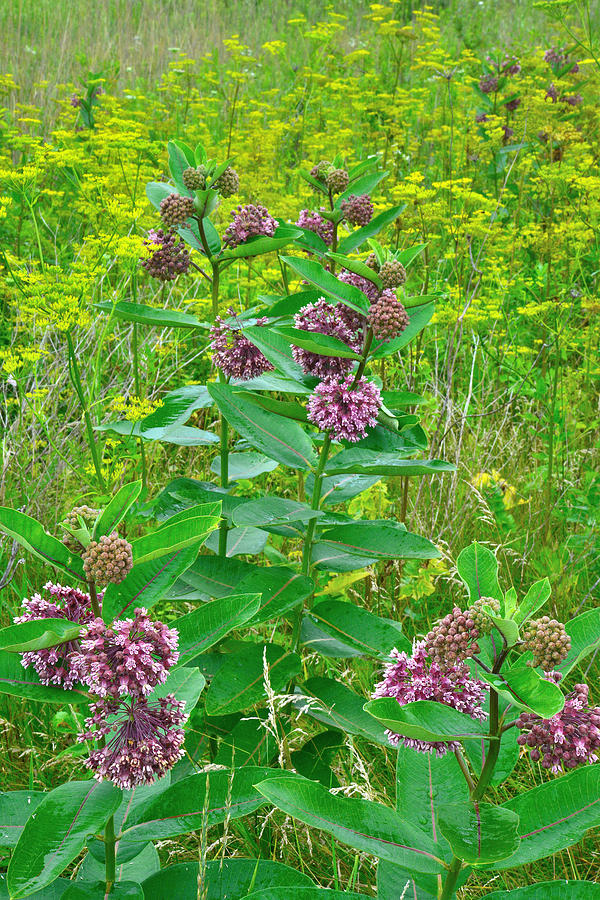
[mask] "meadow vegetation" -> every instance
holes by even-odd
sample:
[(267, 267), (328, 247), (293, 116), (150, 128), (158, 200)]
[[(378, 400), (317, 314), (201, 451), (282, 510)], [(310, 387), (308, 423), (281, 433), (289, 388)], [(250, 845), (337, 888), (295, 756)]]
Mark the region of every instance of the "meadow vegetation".
[[(112, 510), (121, 497), (121, 539), (132, 544), (134, 566), (155, 565), (169, 516), (192, 528), (185, 512), (202, 507), (202, 529), (167, 547), (189, 554), (189, 563), (153, 600), (152, 616), (171, 626), (230, 593), (213, 586), (227, 572), (248, 613), (203, 656), (188, 653), (200, 700), (186, 726), (185, 756), (173, 768), (171, 784), (208, 771), (217, 792), (220, 766), (292, 769), (344, 796), (395, 808), (398, 757), (430, 758), (381, 738), (383, 716), (368, 727), (360, 717), (390, 657), (389, 634), (378, 633), (370, 652), (360, 648), (356, 621), (335, 620), (341, 602), (399, 626), (398, 649), (428, 634), (453, 607), (470, 607), (483, 596), (470, 575), (471, 553), (487, 567), (484, 614), (513, 649), (507, 619), (525, 625), (520, 599), (549, 579), (543, 614), (566, 624), (573, 650), (562, 670), (568, 690), (588, 680), (594, 705), (600, 586), (600, 323), (598, 222), (600, 214), (600, 52), (594, 3), (391, 3), (187, 2), (30, 3), (6, 0), (0, 10), (0, 421), (2, 436), (1, 505), (36, 519), (62, 542), (66, 517), (77, 507)], [(155, 833), (143, 866), (199, 865), (241, 857), (283, 862), (323, 888), (389, 900), (405, 895), (388, 870), (377, 891), (377, 854), (295, 815), (284, 779), (256, 778), (265, 794), (248, 816), (196, 817), (187, 833)], [(389, 352), (324, 329), (330, 340), (347, 343), (351, 386), (376, 384), (384, 403), (374, 437), (358, 444), (386, 458), (323, 473), (335, 432), (308, 398), (316, 384), (297, 351), (299, 311), (325, 294), (359, 313), (356, 281), (393, 258), (407, 269), (397, 294), (409, 314), (407, 334)], [(70, 780), (87, 780), (80, 702), (15, 690), (0, 681), (2, 790), (43, 792)], [(478, 898), (538, 882), (600, 879), (597, 833), (592, 819), (569, 840), (516, 867), (472, 866), (467, 885), (411, 886), (415, 897)], [(74, 566), (84, 589), (91, 569), (64, 560), (58, 577), (24, 541), (22, 520), (0, 518), (0, 579), (3, 628), (23, 612), (21, 603)], [(165, 197), (186, 192), (203, 205), (192, 240), (183, 233), (193, 263), (172, 279), (151, 277)], [(515, 742), (501, 777), (480, 787), (494, 808), (557, 778)], [(336, 682), (361, 699), (346, 730), (338, 719), (306, 701), (306, 680)], [(355, 176), (374, 208), (345, 213), (328, 182), (312, 169), (323, 159)], [(227, 658), (245, 659), (260, 673), (260, 691), (237, 707), (216, 675)], [(270, 618), (251, 603), (282, 569), (313, 582)], [(236, 400), (260, 411), (258, 430), (279, 419), (297, 455), (273, 451), (238, 419)], [(235, 215), (239, 205), (263, 206), (276, 221), (250, 233), (267, 242), (247, 255)], [(226, 358), (241, 330), (262, 361), (245, 388)], [(103, 855), (93, 848), (70, 857), (62, 877), (103, 881)], [(394, 525), (353, 555), (340, 535), (350, 522)], [(333, 564), (313, 540), (319, 511), (339, 552)], [(399, 522), (416, 541), (410, 553), (387, 554), (374, 544), (399, 539)], [(71, 520), (82, 546), (112, 532), (83, 521)], [(239, 191), (214, 188), (230, 160), (239, 177)], [(220, 898), (216, 878), (198, 881), (197, 897)], [(567, 623), (584, 614), (594, 636), (586, 642)], [(320, 238), (300, 214), (324, 209)], [(109, 584), (102, 612), (122, 613)], [(558, 685), (543, 681), (550, 718)], [(285, 511), (265, 511), (268, 497), (292, 503)], [(323, 500), (344, 471), (353, 483)], [(415, 465), (393, 472), (392, 452)], [(181, 173), (201, 167), (197, 188)], [(304, 346), (305, 353), (325, 352), (324, 340)], [(346, 271), (339, 297), (330, 279)], [(215, 235), (233, 234), (216, 252)], [(236, 790), (222, 782), (227, 806)], [(348, 454), (359, 437), (345, 432)], [(256, 886), (251, 872), (241, 897)], [(273, 347), (260, 334), (275, 331)]]

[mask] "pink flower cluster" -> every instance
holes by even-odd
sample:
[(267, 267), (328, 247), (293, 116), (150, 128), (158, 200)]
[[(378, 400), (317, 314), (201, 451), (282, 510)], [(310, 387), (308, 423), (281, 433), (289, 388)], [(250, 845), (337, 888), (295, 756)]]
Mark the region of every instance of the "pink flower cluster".
[[(256, 346), (244, 336), (241, 330), (221, 317), (217, 317), (209, 334), (214, 363), (226, 376), (244, 380), (252, 379), (272, 370), (273, 366)], [(256, 325), (264, 326), (268, 320), (263, 317), (256, 320)], [(235, 322), (235, 311), (231, 307), (228, 312)]]
[(333, 234), (334, 230), (333, 223), (325, 219), (318, 212), (312, 212), (307, 209), (301, 210), (296, 224), (301, 227), (311, 231), (320, 236), (327, 246), (331, 246), (333, 239)]
[[(305, 306), (294, 316), (295, 327), (302, 330), (336, 337), (345, 343), (353, 352), (360, 352), (363, 343), (361, 317), (348, 307), (341, 303), (335, 304), (328, 303), (323, 297), (314, 302)], [(341, 376), (349, 372), (353, 364), (352, 360), (347, 358), (326, 356), (293, 345), (292, 350), (293, 357), (301, 366), (305, 373), (321, 378)]]
[(238, 206), (236, 211), (232, 212), (233, 220), (227, 228), (223, 235), (223, 243), (231, 249), (247, 241), (253, 236), (273, 236), (277, 227), (277, 222), (264, 206), (251, 204)]
[[(394, 697), (401, 706), (416, 701), (424, 700), (435, 701), (457, 710), (476, 720), (485, 720), (486, 714), (482, 707), (487, 687), (484, 683), (473, 679), (467, 666), (461, 662), (444, 666), (429, 657), (424, 640), (414, 644), (412, 657), (394, 648), (390, 655), (396, 660), (385, 666), (383, 680), (376, 685), (373, 697)], [(399, 743), (421, 752), (435, 752), (438, 757), (461, 746), (456, 742), (431, 742), (405, 737), (388, 730), (387, 734), (391, 744), (397, 747)]]
[(558, 773), (563, 767), (569, 769), (584, 763), (594, 763), (599, 759), (600, 743), (600, 707), (588, 707), (589, 689), (586, 684), (576, 684), (572, 692), (566, 695), (564, 708), (549, 719), (544, 719), (532, 713), (522, 712), (517, 721), (517, 726), (522, 732), (517, 739), (519, 744), (530, 749), (531, 760), (539, 761), (542, 767)]
[[(44, 585), (43, 591), (49, 593), (50, 599), (46, 599), (37, 593), (30, 598), (25, 598), (22, 603), (25, 613), (14, 618), (15, 624), (34, 620), (50, 618), (66, 619), (83, 625), (92, 622), (94, 618), (91, 606), (90, 596), (76, 588), (66, 587), (49, 582)], [(24, 668), (33, 667), (43, 684), (60, 686), (69, 691), (79, 680), (79, 675), (73, 663), (78, 651), (78, 641), (71, 641), (53, 647), (23, 653), (21, 660)], [(103, 595), (99, 594), (100, 602)]]
[(323, 431), (329, 432), (334, 439), (355, 442), (366, 436), (366, 429), (376, 424), (378, 412), (382, 403), (379, 388), (363, 376), (354, 385), (354, 376), (350, 374), (341, 379), (333, 377), (326, 378), (316, 387), (307, 404), (307, 416), (310, 421)]
[(188, 718), (184, 711), (185, 702), (176, 700), (174, 694), (170, 694), (152, 703), (143, 698), (120, 700), (111, 697), (100, 700), (90, 706), (91, 715), (85, 721), (85, 730), (78, 737), (79, 741), (94, 740), (111, 735), (105, 746), (93, 750), (84, 764), (94, 772), (95, 778), (101, 781), (107, 779), (123, 789), (131, 789), (142, 784), (150, 784), (164, 775), (183, 755), (184, 732), (182, 726)]

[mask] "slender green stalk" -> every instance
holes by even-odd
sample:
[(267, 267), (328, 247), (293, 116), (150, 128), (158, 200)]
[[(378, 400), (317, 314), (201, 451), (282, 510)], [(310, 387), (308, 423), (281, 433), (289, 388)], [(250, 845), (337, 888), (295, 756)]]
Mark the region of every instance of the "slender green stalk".
[(116, 879), (116, 842), (114, 822), (114, 816), (111, 816), (106, 824), (104, 834), (105, 858), (105, 869), (106, 891), (109, 894)]
[[(313, 492), (312, 496), (311, 509), (315, 510), (319, 509), (321, 498), (322, 483), (329, 452), (331, 441), (330, 434), (326, 433), (320, 453), (317, 469), (315, 473)], [(316, 518), (312, 518), (308, 522), (303, 546), (301, 570), (303, 575), (309, 575), (312, 562), (312, 549), (316, 523)], [(303, 606), (299, 605), (294, 623), (292, 643), (295, 650), (299, 644), (301, 623), (304, 610)], [(312, 596), (309, 600), (309, 609), (312, 602)]]
[(92, 609), (96, 618), (101, 618), (101, 610), (98, 598), (95, 583), (92, 581), (88, 581), (88, 588)]
[(101, 464), (99, 456), (92, 423), (82, 386), (80, 373), (70, 331), (67, 331), (68, 354), (69, 360), (69, 374), (74, 387), (82, 407), (86, 429), (87, 438), (99, 487), (101, 493), (105, 493), (106, 487), (101, 469)]
[(454, 894), (456, 885), (462, 866), (462, 862), (458, 857), (453, 857), (445, 881), (439, 894), (439, 900), (451, 900)]
[[(133, 354), (134, 382), (136, 397), (141, 400), (141, 382), (139, 368), (138, 335), (138, 324), (133, 322), (133, 338), (132, 342)], [(143, 437), (139, 437), (139, 444), (141, 461), (143, 490), (145, 494), (147, 490), (147, 463)]]
[(497, 762), (501, 740), (501, 730), (499, 724), (499, 698), (498, 693), (494, 690), (490, 689), (489, 735), (488, 752), (479, 778), (471, 793), (471, 799), (474, 803), (482, 798), (488, 786), (494, 771)]

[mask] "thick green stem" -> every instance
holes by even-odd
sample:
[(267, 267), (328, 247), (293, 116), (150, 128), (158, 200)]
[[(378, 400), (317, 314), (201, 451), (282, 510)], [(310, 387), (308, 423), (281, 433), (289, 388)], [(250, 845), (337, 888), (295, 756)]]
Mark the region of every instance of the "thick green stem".
[(72, 382), (82, 407), (87, 437), (98, 482), (100, 492), (104, 493), (106, 488), (101, 469), (101, 464), (99, 456), (92, 423), (82, 386), (80, 374), (72, 338), (70, 331), (67, 331), (68, 354), (69, 360), (69, 374)]
[(92, 581), (88, 581), (88, 588), (92, 609), (96, 618), (101, 618), (101, 610), (98, 598), (95, 583)]
[[(327, 433), (324, 439), (319, 458), (317, 469), (315, 473), (311, 506), (311, 510), (318, 510), (320, 505), (322, 485), (326, 463), (328, 458), (331, 441), (331, 436)], [(309, 575), (312, 561), (312, 549), (316, 523), (316, 517), (309, 520), (303, 545), (301, 570), (303, 575)], [(301, 623), (304, 610), (302, 605), (299, 605), (293, 629), (293, 646), (296, 650), (299, 644)], [(312, 596), (309, 600), (309, 608), (312, 601)]]
[(455, 889), (459, 874), (462, 867), (462, 862), (458, 857), (453, 857), (452, 863), (451, 863), (439, 896), (439, 900), (451, 900), (455, 892)]
[(474, 788), (471, 792), (471, 800), (475, 802), (481, 799), (485, 792), (488, 786), (494, 771), (497, 761), (500, 747), (501, 737), (501, 730), (499, 726), (499, 697), (497, 692), (491, 688), (490, 693), (489, 730), (488, 752), (479, 778)]
[(107, 894), (110, 893), (112, 887), (116, 879), (116, 841), (114, 823), (114, 816), (111, 816), (106, 824), (104, 834), (105, 856), (105, 870), (106, 890)]

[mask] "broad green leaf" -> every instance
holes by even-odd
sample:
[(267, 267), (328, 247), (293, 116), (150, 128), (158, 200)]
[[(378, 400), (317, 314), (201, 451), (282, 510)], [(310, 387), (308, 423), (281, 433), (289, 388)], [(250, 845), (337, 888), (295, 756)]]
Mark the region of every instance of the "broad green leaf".
[(290, 345), (300, 347), (316, 354), (328, 357), (339, 357), (360, 360), (361, 356), (349, 348), (345, 342), (333, 336), (308, 331), (288, 326), (280, 326), (273, 330), (277, 334), (282, 335)]
[(308, 876), (279, 862), (263, 859), (245, 859), (240, 856), (208, 861), (205, 870), (200, 873), (198, 862), (181, 863), (166, 868), (147, 879), (143, 884), (145, 900), (193, 900), (197, 895), (199, 883), (206, 892), (202, 900), (232, 900), (245, 897), (250, 889), (257, 890), (264, 888), (281, 891), (287, 898), (290, 888), (301, 886), (310, 887), (312, 883)]
[[(242, 479), (252, 479), (268, 472), (274, 471), (277, 467), (278, 463), (272, 459), (262, 454), (251, 451), (240, 453), (230, 453), (228, 456), (228, 478), (230, 482)], [(221, 474), (221, 460), (218, 455), (211, 463), (211, 471), (220, 476)]]
[[(495, 769), (490, 781), (491, 786), (497, 786), (503, 783), (512, 773), (518, 761), (521, 749), (517, 743), (518, 731), (515, 726), (503, 734)], [(488, 748), (488, 742), (486, 737), (482, 737), (481, 741), (469, 741), (465, 746), (466, 753), (475, 771), (481, 771)]]
[(562, 880), (539, 883), (530, 886), (518, 888), (511, 891), (496, 891), (486, 896), (486, 900), (543, 900), (582, 900), (598, 900), (600, 896), (600, 883), (574, 880)]
[(269, 457), (294, 468), (305, 470), (316, 465), (317, 457), (311, 440), (298, 423), (279, 417), (236, 395), (235, 391), (228, 385), (214, 383), (209, 385), (209, 390), (220, 410), (232, 426), (254, 446)]
[(245, 715), (222, 739), (217, 754), (214, 759), (214, 764), (239, 769), (244, 766), (251, 765), (268, 766), (278, 756), (279, 750), (277, 739), (266, 719), (266, 711), (261, 711), (262, 715), (254, 717)]
[(102, 880), (86, 882), (76, 882), (69, 885), (60, 900), (94, 900), (103, 896), (109, 896), (118, 900), (144, 900), (144, 894), (141, 884), (130, 881), (121, 881), (116, 883), (111, 890), (110, 895), (106, 895), (106, 884), (103, 878)]
[(520, 640), (519, 628), (515, 621), (509, 618), (505, 618), (499, 617), (493, 614), (493, 610), (489, 609), (489, 613), (487, 608), (488, 616), (502, 636), (505, 642), (507, 647), (514, 647)]
[(123, 581), (118, 584), (109, 584), (105, 591), (102, 603), (102, 615), (105, 622), (109, 623), (116, 619), (131, 615), (136, 607), (150, 608), (166, 595), (178, 579), (194, 561), (198, 553), (198, 546), (193, 545), (188, 547), (176, 550), (140, 564), (136, 564)]
[(263, 326), (252, 325), (243, 328), (242, 332), (263, 354), (272, 365), (285, 376), (293, 381), (294, 393), (309, 393), (310, 389), (304, 385), (305, 377), (302, 367), (294, 360), (290, 342), (274, 329)]
[(314, 582), (310, 578), (283, 566), (253, 566), (237, 584), (237, 590), (244, 593), (261, 592), (260, 604), (255, 616), (247, 623), (253, 625), (284, 615), (297, 606), (304, 600), (311, 595), (314, 589)]
[(107, 301), (94, 304), (94, 307), (120, 320), (160, 328), (193, 328), (207, 329), (206, 325), (195, 316), (191, 314), (161, 307), (154, 307), (127, 301), (119, 301), (115, 303)]
[(416, 701), (402, 705), (392, 697), (381, 697), (365, 703), (364, 709), (391, 731), (412, 739), (434, 742), (454, 740), (480, 740), (484, 730), (483, 724), (467, 715), (436, 701)]
[[(140, 883), (144, 880), (160, 870), (160, 860), (158, 853), (153, 844), (149, 843), (135, 856), (126, 862), (121, 861), (117, 852), (116, 869), (116, 882), (132, 882)], [(88, 853), (77, 872), (77, 881), (102, 881), (105, 877), (105, 864), (96, 860), (92, 854)]]
[[(418, 884), (415, 880), (415, 873), (409, 870), (393, 864), (382, 859), (377, 866), (377, 894), (378, 900), (396, 900), (404, 896), (404, 900), (438, 900), (438, 876), (430, 874), (417, 874)], [(457, 894), (453, 894), (451, 900), (455, 900)], [(468, 873), (470, 869), (462, 870)]]
[(471, 602), (473, 603), (482, 597), (492, 597), (503, 603), (503, 595), (498, 580), (498, 563), (492, 551), (480, 544), (474, 543), (459, 553), (456, 565), (460, 576), (468, 588)]
[(496, 868), (504, 869), (524, 865), (539, 859), (544, 859), (580, 840), (589, 828), (600, 826), (600, 765), (586, 765), (563, 776), (524, 792), (502, 805), (519, 816), (519, 846), (515, 854), (496, 864)]
[(325, 544), (332, 543), (353, 554), (379, 558), (430, 559), (439, 558), (440, 554), (435, 545), (425, 538), (407, 531), (396, 523), (389, 521), (364, 521), (346, 525), (340, 525), (322, 532), (320, 542)]
[(389, 356), (397, 352), (402, 349), (415, 338), (417, 334), (424, 329), (431, 319), (435, 311), (435, 307), (434, 303), (429, 302), (412, 308), (407, 308), (410, 323), (399, 337), (395, 338), (390, 341), (374, 342), (370, 358), (377, 359)]
[(320, 733), (308, 741), (298, 750), (291, 753), (291, 759), (294, 769), (302, 776), (314, 781), (318, 781), (328, 789), (340, 786), (340, 782), (330, 767), (333, 763), (335, 758), (345, 747), (345, 736), (338, 730), (329, 730)]
[(339, 640), (318, 626), (310, 615), (303, 615), (300, 634), (300, 643), (309, 651), (315, 652), (324, 657), (342, 659), (356, 658), (362, 655), (360, 651)]
[(8, 534), (22, 546), (40, 559), (80, 581), (86, 580), (81, 559), (71, 554), (63, 543), (47, 533), (38, 521), (19, 511), (10, 508), (0, 507), (0, 530)]
[(28, 621), (10, 626), (0, 630), (0, 649), (9, 652), (23, 652), (52, 647), (76, 639), (82, 630), (82, 625), (66, 619), (49, 618)]
[[(344, 503), (360, 494), (381, 480), (381, 476), (370, 476), (347, 473), (323, 478), (322, 482), (321, 505), (331, 506)], [(306, 491), (310, 493), (314, 487), (314, 482), (312, 473), (306, 478)]]
[[(62, 900), (64, 893), (70, 886), (70, 881), (65, 878), (59, 878), (44, 888), (40, 891), (36, 891), (27, 895), (27, 900)], [(10, 897), (7, 886), (7, 878), (6, 874), (0, 874), (0, 900), (10, 900)]]
[(319, 518), (324, 514), (320, 511), (311, 509), (307, 504), (284, 498), (269, 495), (249, 502), (236, 508), (233, 514), (233, 522), (239, 526), (247, 525), (260, 526), (284, 523), (304, 523), (314, 518)]
[(186, 666), (172, 670), (163, 684), (156, 687), (150, 695), (151, 700), (163, 698), (170, 694), (174, 694), (177, 700), (185, 702), (187, 714), (192, 712), (206, 684), (206, 680), (198, 668)]
[(206, 446), (219, 443), (219, 439), (217, 435), (210, 431), (184, 425), (174, 425), (165, 427), (149, 428), (142, 432), (140, 424), (140, 430), (139, 435), (142, 440), (147, 441), (158, 441), (175, 445), (191, 447), (196, 446)]
[(46, 792), (38, 791), (17, 790), (0, 794), (0, 848), (14, 848), (28, 819), (46, 795)]
[(571, 640), (571, 649), (563, 662), (555, 668), (564, 675), (568, 674), (579, 662), (600, 646), (600, 608), (596, 607), (566, 622), (566, 630)]
[(309, 290), (302, 290), (282, 297), (268, 307), (268, 313), (270, 317), (292, 316), (303, 307), (317, 301), (321, 295), (318, 290), (311, 289)]
[[(293, 886), (285, 889), (285, 894), (286, 900), (321, 900), (361, 900), (366, 895), (352, 892), (321, 888), (315, 886), (309, 887), (299, 887)], [(277, 888), (265, 888), (246, 895), (248, 900), (281, 900), (281, 891)]]
[(405, 204), (399, 206), (393, 207), (373, 217), (370, 223), (354, 231), (342, 239), (339, 244), (339, 249), (340, 253), (345, 254), (351, 253), (360, 247), (364, 242), (378, 234), (383, 228), (390, 224), (402, 213), (406, 206)]
[(515, 622), (520, 625), (532, 616), (543, 606), (550, 596), (551, 590), (549, 579), (546, 577), (532, 585), (518, 607), (514, 615)]
[(102, 536), (111, 534), (126, 515), (137, 499), (142, 489), (142, 481), (140, 480), (122, 486), (103, 511), (98, 518), (95, 524), (92, 536), (94, 540), (98, 540)]
[[(167, 148), (169, 159), (169, 169), (174, 181), (179, 194), (185, 196), (193, 196), (193, 192), (186, 188), (182, 176), (184, 170), (190, 167), (195, 167), (194, 162), (187, 158), (185, 153), (178, 144), (171, 140), (167, 143)], [(193, 159), (193, 153), (191, 158)]]
[(427, 243), (415, 245), (399, 252), (397, 255), (398, 260), (405, 266), (409, 266), (412, 261), (419, 255), (420, 255), (427, 246)]
[(353, 195), (359, 196), (363, 194), (370, 194), (379, 183), (386, 178), (389, 173), (386, 171), (382, 172), (373, 172), (365, 175), (351, 182), (346, 190), (337, 197), (334, 206), (339, 207), (342, 201)]
[(271, 689), (276, 692), (284, 688), (291, 678), (299, 673), (302, 664), (299, 657), (274, 644), (247, 644), (243, 650), (229, 655), (212, 680), (206, 698), (206, 710), (209, 715), (222, 715), (247, 709), (266, 697), (265, 677), (268, 677)]
[(121, 791), (109, 782), (99, 783), (93, 780), (68, 782), (60, 785), (45, 796), (25, 826), (10, 861), (7, 878), (10, 896), (16, 900), (44, 887), (54, 881), (80, 852), (84, 845), (88, 834), (100, 831), (121, 802)]
[(205, 385), (186, 385), (165, 395), (160, 406), (142, 420), (140, 424), (140, 430), (143, 435), (147, 430), (185, 424), (194, 411), (212, 406), (213, 401)]
[(313, 607), (309, 614), (321, 630), (364, 655), (382, 658), (387, 658), (394, 647), (411, 653), (412, 644), (391, 621), (383, 619), (352, 603), (333, 600), (325, 600)]
[(66, 691), (58, 687), (43, 685), (32, 668), (24, 668), (19, 657), (12, 652), (0, 651), (0, 693), (43, 702), (57, 703), (62, 705), (83, 703), (90, 699), (86, 691), (79, 689), (75, 689)]
[(192, 775), (170, 786), (155, 799), (139, 807), (128, 821), (128, 825), (120, 837), (128, 843), (145, 843), (150, 840), (162, 840), (180, 834), (202, 829), (204, 820), (207, 827), (232, 819), (247, 815), (264, 806), (266, 801), (253, 786), (266, 777), (271, 770), (260, 767), (245, 767), (236, 772), (221, 770)]
[(252, 237), (247, 241), (231, 249), (227, 248), (224, 251), (221, 258), (225, 260), (227, 259), (246, 258), (271, 252), (282, 248), (295, 239), (302, 237), (302, 231), (295, 226), (284, 223), (277, 227), (273, 236), (258, 236)]
[[(467, 803), (469, 796), (468, 788), (455, 756), (450, 752), (438, 758), (434, 753), (422, 753), (399, 744), (398, 749), (396, 776), (396, 807), (400, 815), (406, 816), (434, 840), (439, 840), (436, 818), (439, 806), (450, 799)], [(447, 847), (444, 852), (449, 852)]]
[[(226, 551), (227, 558), (231, 558), (235, 556), (254, 556), (260, 554), (264, 549), (268, 539), (268, 533), (262, 530), (249, 526), (237, 528), (231, 528), (227, 530)], [(211, 534), (206, 542), (206, 547), (218, 555), (220, 544), (219, 533), (216, 531)]]
[(390, 475), (400, 477), (442, 474), (455, 471), (455, 465), (441, 460), (415, 460), (398, 458), (398, 452), (387, 452), (358, 448), (350, 448), (339, 452), (328, 461), (325, 472), (329, 475), (339, 474)]
[(368, 301), (365, 294), (357, 287), (338, 280), (333, 274), (327, 271), (317, 261), (295, 257), (282, 257), (282, 261), (288, 265), (304, 279), (315, 285), (324, 295), (343, 303), (358, 312), (363, 314), (368, 311)]
[(193, 546), (197, 548), (203, 543), (211, 532), (218, 527), (220, 519), (219, 515), (202, 514), (202, 507), (198, 506), (198, 515), (171, 524), (167, 521), (160, 529), (152, 533), (141, 537), (132, 542), (134, 567), (148, 561), (172, 555), (174, 551)]
[(350, 799), (329, 793), (322, 785), (297, 776), (283, 778), (279, 775), (258, 783), (257, 788), (268, 800), (284, 812), (312, 826), (326, 831), (341, 841), (359, 850), (420, 872), (435, 873), (441, 871), (441, 861), (438, 856), (436, 844), (423, 832), (397, 813), (387, 807), (363, 799)]
[(457, 802), (443, 803), (437, 807), (437, 822), (441, 832), (448, 842), (457, 857), (474, 866), (484, 865), (505, 859), (514, 853), (519, 843), (518, 834), (519, 816), (511, 810), (486, 803), (473, 803), (467, 800)]
[(179, 633), (179, 654), (178, 666), (183, 666), (215, 644), (230, 631), (240, 627), (257, 613), (260, 605), (260, 594), (239, 594), (218, 599), (202, 605), (189, 614), (170, 623)]
[(564, 705), (564, 695), (559, 686), (543, 678), (536, 670), (529, 666), (516, 666), (510, 669), (502, 671), (501, 675), (480, 671), (478, 677), (493, 686), (496, 691), (510, 703), (529, 712), (533, 712), (543, 718), (550, 718), (561, 710)]
[(364, 711), (365, 698), (359, 695), (338, 680), (321, 677), (311, 677), (297, 689), (298, 698), (294, 703), (299, 710), (317, 720), (347, 733), (359, 735), (369, 740), (387, 747), (389, 743), (384, 728), (377, 723), (372, 716)]

